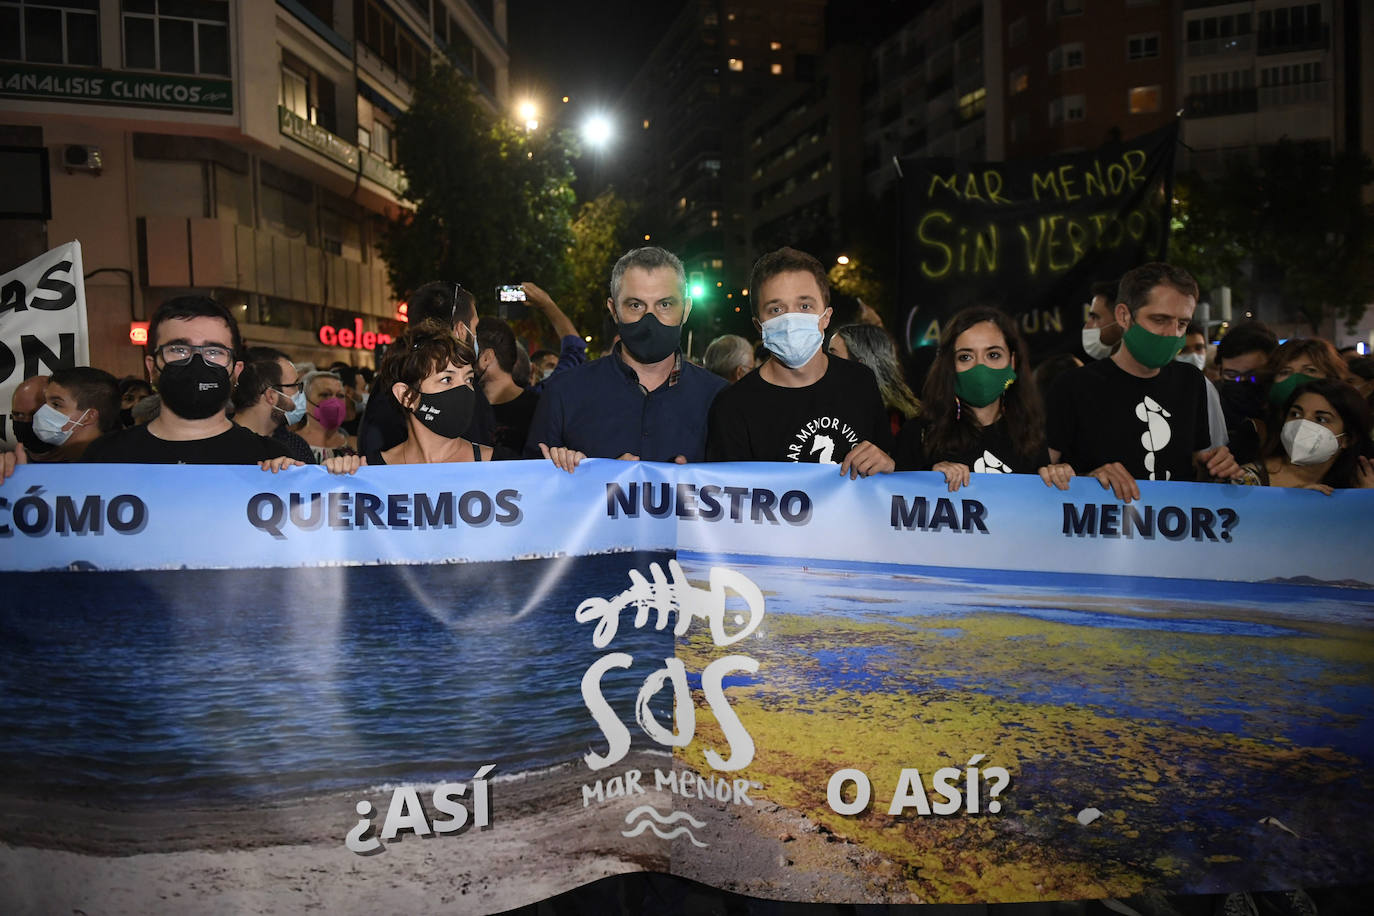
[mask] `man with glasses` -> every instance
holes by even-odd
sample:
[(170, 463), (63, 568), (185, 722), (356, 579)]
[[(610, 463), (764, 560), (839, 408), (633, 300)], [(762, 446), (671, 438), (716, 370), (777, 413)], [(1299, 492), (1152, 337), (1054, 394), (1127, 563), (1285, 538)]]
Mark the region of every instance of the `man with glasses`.
[[(458, 283), (451, 281), (432, 281), (421, 286), (410, 295), (407, 305), (407, 316), (410, 324), (433, 318), (450, 327), (455, 337), (471, 346), (475, 353), (479, 352), (476, 334), (478, 317), (475, 297)], [(407, 412), (402, 409), (388, 388), (382, 388), (369, 398), (364, 415), (358, 426), (357, 451), (362, 455), (390, 449), (408, 437)], [(471, 442), (487, 445), (494, 444), (495, 421), (492, 408), (483, 393), (481, 386), (477, 384), (473, 416), (462, 437)]]
[(290, 457), (306, 463), (314, 463), (314, 457), (306, 440), (289, 429), (300, 422), (308, 408), (303, 384), (293, 363), (284, 353), (269, 347), (249, 347), (244, 354), (244, 368), (237, 381), (231, 400), (234, 408), (233, 421), (260, 435), (270, 438), (282, 445)]
[(160, 414), (148, 424), (115, 431), (92, 442), (84, 454), (84, 461), (101, 463), (194, 464), (256, 464), (286, 456), (284, 446), (228, 419), (225, 411), (244, 364), (237, 357), (244, 350), (235, 319), (222, 305), (205, 296), (181, 296), (165, 301), (151, 319), (145, 360), (161, 399)]
[(1260, 374), (1279, 342), (1273, 331), (1259, 321), (1247, 320), (1233, 325), (1219, 341), (1216, 354), (1216, 362), (1220, 376), (1218, 387), (1228, 429), (1235, 430), (1248, 420), (1259, 419), (1265, 415), (1267, 407), (1265, 387), (1260, 381)]

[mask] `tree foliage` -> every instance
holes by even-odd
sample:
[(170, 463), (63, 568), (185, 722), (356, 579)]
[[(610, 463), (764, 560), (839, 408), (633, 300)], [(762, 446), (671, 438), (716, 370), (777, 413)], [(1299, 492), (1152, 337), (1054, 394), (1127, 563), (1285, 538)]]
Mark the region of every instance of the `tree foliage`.
[(632, 245), (626, 238), (631, 208), (610, 188), (594, 199), (583, 204), (572, 224), (573, 245), (569, 254), (570, 280), (565, 293), (559, 300), (561, 306), (578, 327), (588, 333), (597, 333), (601, 327), (607, 298), (610, 273), (617, 259)]
[(1247, 304), (1255, 304), (1263, 293), (1277, 293), (1287, 314), (1305, 319), (1315, 332), (1327, 317), (1355, 325), (1374, 296), (1374, 210), (1364, 200), (1364, 189), (1374, 182), (1374, 170), (1367, 155), (1342, 154), (1334, 157), (1321, 145), (1284, 141), (1261, 149), (1254, 160), (1239, 156), (1228, 161), (1222, 174), (1209, 179), (1196, 174), (1181, 175), (1176, 185), (1179, 212), (1171, 239), (1171, 259), (1193, 272), (1204, 289), (1230, 284)]
[(480, 303), (490, 302), (496, 285), (531, 280), (550, 290), (566, 283), (574, 197), (571, 159), (577, 147), (568, 137), (554, 132), (528, 133), (488, 110), (475, 96), (471, 83), (442, 60), (417, 77), (412, 106), (397, 118), (396, 134), (400, 165), (409, 182), (405, 197), (415, 210), (388, 224), (381, 243), (394, 289), (405, 292), (434, 279), (455, 280), (474, 292)]

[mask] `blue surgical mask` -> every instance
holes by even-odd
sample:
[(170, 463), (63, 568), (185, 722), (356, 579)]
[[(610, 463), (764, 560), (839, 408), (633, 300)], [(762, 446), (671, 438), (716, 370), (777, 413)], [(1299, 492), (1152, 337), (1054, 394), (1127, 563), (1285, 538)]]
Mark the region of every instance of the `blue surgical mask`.
[(34, 434), (43, 442), (54, 447), (63, 445), (75, 430), (85, 425), (84, 420), (89, 411), (83, 411), (78, 418), (71, 418), (46, 403), (41, 405), (33, 415), (32, 424)]
[[(294, 426), (303, 419), (308, 409), (308, 404), (304, 390), (297, 390), (296, 394), (291, 398), (293, 405), (292, 409), (288, 411), (283, 411), (287, 425)], [(273, 390), (278, 394), (285, 397), (284, 392)], [(281, 410), (279, 406), (273, 404), (274, 409)]]
[(790, 368), (796, 369), (806, 364), (820, 350), (824, 337), (819, 325), (820, 313), (788, 312), (761, 323), (763, 345), (782, 362)]

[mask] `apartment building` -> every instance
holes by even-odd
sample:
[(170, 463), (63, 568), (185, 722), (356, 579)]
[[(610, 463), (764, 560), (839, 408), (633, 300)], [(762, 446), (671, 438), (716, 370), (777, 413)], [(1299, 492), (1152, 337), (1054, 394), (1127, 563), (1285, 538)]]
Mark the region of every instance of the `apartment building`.
[(143, 373), (137, 325), (169, 296), (194, 292), (213, 296), (235, 311), (247, 343), (278, 346), (298, 359), (372, 365), (376, 335), (398, 333), (402, 318), (378, 246), (382, 224), (401, 210), (405, 178), (396, 166), (395, 119), (410, 103), (415, 70), (436, 53), (448, 55), (493, 110), (506, 108), (508, 65), (505, 0), (66, 0), (0, 0), (0, 147), (46, 150), (51, 209), (46, 219), (0, 220), (6, 270), (63, 241), (81, 240), (85, 265), (92, 364), (122, 375)]

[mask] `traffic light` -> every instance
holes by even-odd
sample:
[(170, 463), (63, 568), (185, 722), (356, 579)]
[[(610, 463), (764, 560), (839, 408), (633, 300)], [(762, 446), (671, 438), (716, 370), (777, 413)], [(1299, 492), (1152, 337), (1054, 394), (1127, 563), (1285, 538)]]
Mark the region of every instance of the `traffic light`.
[(706, 287), (704, 275), (702, 271), (692, 271), (689, 275), (689, 291), (691, 298), (696, 299), (703, 297)]

